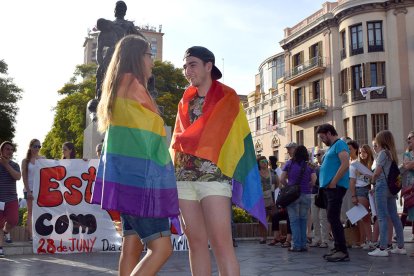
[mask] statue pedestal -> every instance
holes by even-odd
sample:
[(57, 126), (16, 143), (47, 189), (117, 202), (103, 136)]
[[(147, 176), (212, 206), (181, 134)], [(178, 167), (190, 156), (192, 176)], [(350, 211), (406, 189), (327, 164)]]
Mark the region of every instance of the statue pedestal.
[(104, 137), (104, 135), (98, 132), (97, 129), (97, 122), (91, 120), (91, 114), (89, 110), (87, 108), (86, 113), (86, 124), (87, 126), (84, 131), (83, 148), (83, 158), (88, 159), (94, 159), (98, 158), (96, 154), (96, 146), (103, 141)]

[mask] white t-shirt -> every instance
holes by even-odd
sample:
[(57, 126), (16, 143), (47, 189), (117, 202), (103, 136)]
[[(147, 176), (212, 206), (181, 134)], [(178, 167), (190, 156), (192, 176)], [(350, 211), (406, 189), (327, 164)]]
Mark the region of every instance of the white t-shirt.
[(351, 162), (351, 164), (349, 168), (349, 177), (352, 178), (356, 179), (356, 187), (364, 187), (368, 185), (369, 185), (369, 178), (365, 176), (365, 174), (372, 175), (372, 172), (367, 169), (363, 164), (356, 160)]

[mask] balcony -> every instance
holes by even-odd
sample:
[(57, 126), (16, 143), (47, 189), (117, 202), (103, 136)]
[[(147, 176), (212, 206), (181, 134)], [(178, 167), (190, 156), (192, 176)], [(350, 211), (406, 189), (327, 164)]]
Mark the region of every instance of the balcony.
[(295, 67), (289, 72), (286, 73), (285, 79), (285, 83), (291, 85), (293, 85), (305, 79), (307, 79), (312, 76), (322, 73), (326, 69), (325, 65), (324, 58), (317, 56), (316, 56), (302, 64), (299, 65)]
[(285, 120), (286, 122), (295, 124), (303, 121), (308, 120), (314, 117), (321, 116), (325, 115), (327, 112), (327, 100), (325, 99), (316, 99), (316, 100), (303, 104), (305, 105), (300, 105), (286, 111)]
[(366, 97), (362, 96), (362, 94), (360, 90), (361, 89), (355, 89), (357, 90), (352, 90), (351, 93), (352, 98), (352, 102), (361, 101), (366, 100)]
[(361, 54), (364, 52), (363, 47), (363, 42), (361, 42), (357, 43), (351, 44), (350, 50), (350, 54), (351, 56)]
[(383, 42), (382, 40), (376, 40), (372, 41), (369, 41), (368, 44), (368, 52), (380, 52), (384, 51)]
[(370, 94), (370, 99), (380, 99), (387, 98), (386, 88), (384, 87), (382, 91), (381, 92), (377, 90), (371, 91)]
[(341, 61), (346, 58), (346, 49), (341, 49), (340, 51), (340, 55)]

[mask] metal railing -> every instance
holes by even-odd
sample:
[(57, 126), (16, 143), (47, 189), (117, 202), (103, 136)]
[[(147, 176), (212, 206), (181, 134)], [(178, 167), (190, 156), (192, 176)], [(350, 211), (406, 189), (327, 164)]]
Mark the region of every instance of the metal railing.
[(303, 105), (299, 105), (294, 107), (294, 108), (286, 110), (286, 114), (285, 116), (286, 118), (290, 118), (317, 110), (322, 109), (327, 109), (327, 100), (325, 99), (316, 99)]
[(319, 56), (316, 56), (305, 62), (304, 63), (296, 66), (291, 70), (285, 74), (286, 78), (289, 79), (301, 74), (313, 68), (317, 67), (321, 67), (325, 66), (324, 58)]

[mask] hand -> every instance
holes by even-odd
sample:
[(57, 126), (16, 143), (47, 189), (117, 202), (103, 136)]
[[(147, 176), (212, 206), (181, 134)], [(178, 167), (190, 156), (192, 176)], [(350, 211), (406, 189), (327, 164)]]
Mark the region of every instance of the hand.
[(354, 205), (358, 205), (359, 201), (358, 203), (358, 200), (356, 196), (352, 196), (352, 202)]
[(0, 158), (0, 163), (4, 166), (5, 166), (9, 163), (9, 159), (6, 158), (2, 156)]
[(331, 182), (330, 182), (327, 187), (327, 188), (331, 188), (332, 189), (336, 188), (336, 184), (335, 184)]

